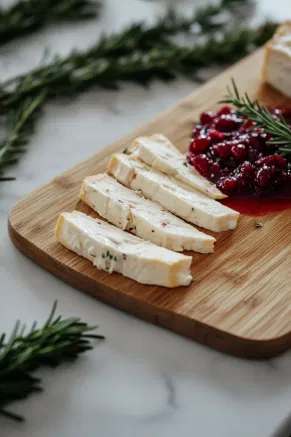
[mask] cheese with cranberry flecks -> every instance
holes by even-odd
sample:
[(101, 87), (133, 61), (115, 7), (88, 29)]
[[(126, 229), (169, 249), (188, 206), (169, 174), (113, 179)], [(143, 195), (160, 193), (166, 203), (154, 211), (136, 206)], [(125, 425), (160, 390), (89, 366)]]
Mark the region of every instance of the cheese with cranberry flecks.
[(213, 253), (216, 239), (201, 232), (174, 215), (167, 211), (158, 204), (150, 200), (146, 200), (140, 194), (125, 187), (107, 174), (98, 174), (100, 175), (86, 177), (83, 182), (80, 194), (80, 198), (100, 215), (121, 229), (129, 231), (137, 236), (170, 250), (178, 251), (191, 250), (203, 253)]
[(145, 197), (160, 204), (163, 207), (174, 214), (194, 224), (216, 232), (224, 231), (235, 228), (240, 214), (229, 208), (210, 198), (201, 192), (159, 172), (130, 156), (120, 153), (116, 153), (111, 158), (108, 168), (108, 173), (116, 178), (122, 184), (134, 190), (139, 191)]
[(209, 181), (203, 176), (193, 167), (188, 164), (183, 154), (162, 134), (155, 134), (149, 137), (140, 137), (134, 140), (128, 151), (132, 154), (133, 157), (136, 157), (153, 168), (186, 184), (200, 191), (209, 197), (215, 199), (221, 199), (227, 197), (213, 183)]

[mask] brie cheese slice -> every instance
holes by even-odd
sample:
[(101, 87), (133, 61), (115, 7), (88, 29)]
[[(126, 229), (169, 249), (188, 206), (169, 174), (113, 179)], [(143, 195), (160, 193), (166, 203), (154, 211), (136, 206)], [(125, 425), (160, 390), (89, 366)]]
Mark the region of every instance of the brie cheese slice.
[(100, 219), (95, 219), (75, 210), (73, 213), (64, 212), (59, 217), (56, 229), (56, 237), (58, 241), (68, 249), (89, 260), (99, 269), (111, 273), (114, 271), (143, 284), (147, 284), (163, 286), (171, 288), (181, 286), (186, 286), (190, 284), (192, 279), (190, 268), (192, 257), (182, 255), (168, 250), (141, 239), (109, 224)]
[(130, 147), (129, 150), (133, 157), (136, 157), (153, 168), (186, 184), (200, 191), (213, 199), (221, 199), (226, 197), (216, 186), (204, 177), (193, 167), (188, 164), (183, 154), (162, 134), (155, 134), (149, 137), (140, 137), (136, 139)]
[(265, 53), (265, 57), (263, 69), (263, 79), (280, 92), (291, 98), (291, 21), (287, 21), (280, 26), (279, 27), (272, 38), (266, 46)]
[(113, 175), (119, 182), (128, 187), (139, 192), (145, 197), (158, 203), (163, 207), (174, 214), (190, 222), (215, 232), (225, 231), (236, 227), (239, 216), (237, 212), (208, 197), (202, 193), (163, 174), (154, 170), (145, 164), (127, 155), (120, 153), (116, 153), (111, 158), (108, 169), (109, 174)]
[(144, 239), (171, 250), (177, 251), (190, 250), (196, 251), (202, 253), (210, 253), (214, 251), (214, 247), (215, 239), (211, 236), (204, 234), (167, 211), (156, 203), (145, 199), (136, 192), (125, 187), (107, 174), (98, 174), (100, 175), (86, 177), (83, 182), (80, 194), (80, 198), (100, 215), (121, 229), (127, 230)]

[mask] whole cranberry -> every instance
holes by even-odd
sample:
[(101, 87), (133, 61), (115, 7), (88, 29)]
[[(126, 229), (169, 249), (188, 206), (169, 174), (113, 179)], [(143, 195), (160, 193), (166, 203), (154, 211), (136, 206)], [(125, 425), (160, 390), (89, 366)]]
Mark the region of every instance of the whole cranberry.
[(244, 163), (240, 165), (237, 169), (237, 173), (244, 177), (245, 178), (250, 178), (253, 176), (255, 169), (254, 165), (247, 161), (244, 162)]
[(237, 187), (237, 180), (233, 177), (228, 177), (218, 183), (218, 188), (222, 190), (225, 194), (229, 194), (233, 192)]
[(208, 135), (211, 139), (213, 142), (218, 143), (216, 142), (221, 142), (224, 138), (225, 137), (224, 133), (218, 131), (213, 129), (208, 131)]
[(220, 117), (221, 115), (225, 115), (230, 114), (234, 112), (233, 108), (232, 108), (229, 106), (223, 106), (217, 110), (215, 114), (216, 117)]
[(220, 158), (225, 159), (229, 157), (231, 153), (231, 144), (230, 144), (226, 142), (222, 142), (217, 144), (216, 143), (213, 147), (213, 150), (217, 157), (218, 156)]
[(190, 152), (194, 153), (198, 153), (203, 152), (210, 146), (211, 142), (210, 138), (204, 135), (201, 135), (201, 136), (194, 138), (191, 142), (189, 148)]
[(200, 117), (200, 121), (202, 125), (206, 125), (212, 123), (214, 116), (212, 112), (210, 111), (206, 111), (208, 112), (203, 112)]
[(256, 161), (256, 165), (257, 167), (261, 167), (264, 165), (269, 165), (269, 166), (273, 165), (279, 168), (285, 169), (288, 165), (288, 161), (283, 157), (282, 156), (277, 154), (273, 154), (273, 155), (266, 156)]
[(192, 162), (197, 171), (201, 174), (206, 177), (210, 174), (212, 166), (212, 161), (204, 154), (200, 154), (193, 157)]
[(242, 123), (242, 119), (237, 117), (234, 115), (226, 114), (225, 116), (224, 114), (217, 118), (215, 124), (215, 128), (219, 131), (228, 133), (233, 131), (239, 128)]
[(272, 172), (270, 167), (265, 165), (257, 170), (257, 172), (255, 176), (255, 182), (256, 186), (262, 190), (266, 190), (269, 186), (272, 181)]
[(236, 144), (231, 147), (231, 151), (232, 155), (236, 161), (241, 162), (243, 162), (245, 158), (247, 153), (247, 149), (245, 145), (241, 143), (237, 144)]

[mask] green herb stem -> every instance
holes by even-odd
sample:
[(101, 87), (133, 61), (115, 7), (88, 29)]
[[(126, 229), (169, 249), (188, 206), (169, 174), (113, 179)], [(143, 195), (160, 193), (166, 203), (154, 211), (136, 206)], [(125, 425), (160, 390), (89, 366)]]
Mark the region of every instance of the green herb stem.
[(39, 93), (39, 94), (32, 98), (27, 97), (19, 106), (16, 110), (8, 112), (6, 120), (8, 133), (6, 138), (0, 142), (0, 181), (6, 181), (11, 180), (14, 178), (2, 176), (3, 170), (6, 167), (16, 163), (20, 155), (25, 151), (25, 147), (28, 142), (33, 131), (36, 120), (36, 118), (40, 111), (40, 109), (45, 100), (46, 96), (45, 90)]
[(19, 0), (9, 8), (5, 9), (0, 9), (0, 46), (17, 38), (24, 36), (42, 28), (47, 24), (58, 21), (73, 21), (95, 17), (99, 14), (100, 8), (100, 2), (92, 0)]
[(97, 328), (90, 326), (76, 318), (61, 319), (61, 316), (55, 318), (56, 302), (48, 319), (41, 328), (37, 328), (35, 322), (28, 334), (25, 334), (25, 326), (21, 327), (18, 321), (10, 337), (6, 342), (6, 335), (2, 334), (0, 341), (0, 415), (19, 421), (23, 420), (22, 416), (7, 411), (6, 406), (12, 402), (23, 399), (36, 392), (42, 391), (41, 380), (33, 376), (32, 373), (41, 367), (46, 366), (55, 367), (63, 362), (75, 360), (80, 354), (92, 349), (93, 347), (91, 340), (96, 339), (100, 340), (105, 337), (91, 333)]
[(121, 47), (125, 48), (129, 39), (130, 29), (120, 34), (102, 38), (100, 43), (85, 52), (74, 52), (65, 59), (56, 59), (50, 64), (34, 71), (27, 75), (22, 75), (8, 81), (0, 86), (0, 112), (4, 113), (18, 105), (26, 96), (33, 96), (42, 90), (46, 90), (48, 97), (72, 95), (86, 90), (93, 85), (97, 85), (101, 87), (117, 89), (120, 82), (129, 81), (145, 85), (153, 79), (169, 80), (182, 75), (193, 79), (199, 68), (217, 64), (224, 65), (235, 61), (243, 56), (260, 43), (270, 38), (274, 31), (275, 25), (271, 23), (267, 23), (256, 29), (241, 29), (224, 33), (221, 38), (217, 39), (211, 35), (205, 42), (196, 44), (191, 47), (184, 47), (169, 41), (158, 43), (152, 48), (146, 51), (136, 49), (130, 54), (120, 55)]

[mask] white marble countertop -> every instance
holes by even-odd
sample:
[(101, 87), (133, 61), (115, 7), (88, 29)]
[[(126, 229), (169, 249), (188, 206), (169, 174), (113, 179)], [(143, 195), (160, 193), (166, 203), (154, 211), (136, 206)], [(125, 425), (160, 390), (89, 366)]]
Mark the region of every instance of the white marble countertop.
[[(17, 175), (17, 181), (0, 184), (0, 303), (1, 309), (0, 330), (9, 331), (18, 317), (29, 323), (35, 319), (42, 321), (47, 316), (54, 300), (58, 298), (58, 310), (65, 316), (76, 315), (93, 324), (101, 324), (100, 332), (106, 336), (105, 342), (72, 365), (63, 366), (56, 371), (46, 370), (42, 374), (46, 391), (12, 407), (27, 417), (26, 424), (17, 424), (4, 420), (0, 421), (0, 435), (18, 437), (76, 437), (82, 435), (89, 437), (181, 436), (186, 437), (267, 437), (274, 435), (287, 436), (286, 421), (291, 411), (291, 353), (269, 361), (256, 362), (246, 361), (221, 354), (167, 331), (141, 321), (103, 304), (77, 291), (49, 274), (20, 254), (9, 241), (6, 224), (9, 209), (20, 197), (108, 144), (149, 119), (193, 90), (196, 84), (181, 80), (171, 84), (155, 83), (147, 90), (133, 85), (123, 86), (119, 92), (99, 90), (90, 91), (73, 101), (52, 103), (47, 106), (26, 155), (11, 173)], [(117, 29), (130, 21), (144, 18), (150, 20), (165, 7), (165, 2), (134, 0), (107, 0), (102, 22), (89, 22), (48, 29), (40, 34), (2, 48), (0, 52), (0, 79), (31, 68), (40, 62), (45, 47), (50, 47), (53, 52), (65, 54), (74, 46), (87, 47), (99, 36), (101, 30)], [(274, 13), (280, 19), (286, 18), (289, 1), (262, 0), (260, 9)], [(181, 2), (180, 7), (188, 10), (193, 1)]]

